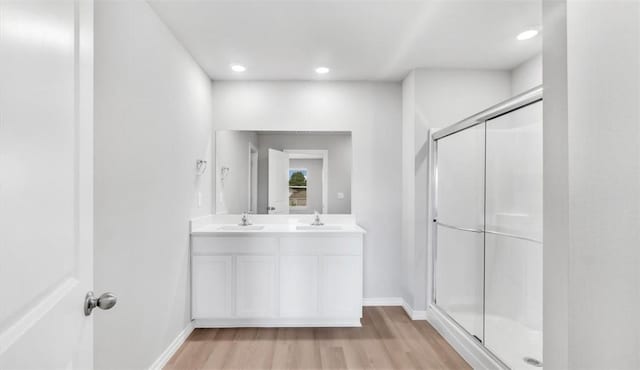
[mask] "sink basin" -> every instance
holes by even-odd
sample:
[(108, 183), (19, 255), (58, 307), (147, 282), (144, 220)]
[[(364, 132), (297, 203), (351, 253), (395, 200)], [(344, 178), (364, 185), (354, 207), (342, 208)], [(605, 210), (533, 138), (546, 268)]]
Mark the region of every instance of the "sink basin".
[(334, 231), (338, 231), (343, 230), (342, 226), (336, 225), (315, 225), (317, 226), (311, 225), (298, 225), (300, 226), (296, 226), (296, 230), (305, 231), (313, 230)]
[(218, 230), (229, 231), (256, 231), (263, 230), (265, 226), (257, 225), (250, 225), (246, 226), (236, 225), (226, 225), (218, 228)]

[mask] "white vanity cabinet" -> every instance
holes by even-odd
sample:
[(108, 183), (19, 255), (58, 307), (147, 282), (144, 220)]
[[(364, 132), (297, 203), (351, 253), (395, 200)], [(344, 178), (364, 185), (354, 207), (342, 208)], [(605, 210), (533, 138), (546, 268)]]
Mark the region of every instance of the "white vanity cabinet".
[(206, 235), (192, 236), (192, 314), (195, 327), (223, 327), (262, 326), (266, 327), (289, 326), (359, 326), (362, 313), (363, 285), (363, 234), (351, 233), (324, 235), (320, 233), (286, 233), (268, 236), (255, 233), (251, 235), (228, 236)]

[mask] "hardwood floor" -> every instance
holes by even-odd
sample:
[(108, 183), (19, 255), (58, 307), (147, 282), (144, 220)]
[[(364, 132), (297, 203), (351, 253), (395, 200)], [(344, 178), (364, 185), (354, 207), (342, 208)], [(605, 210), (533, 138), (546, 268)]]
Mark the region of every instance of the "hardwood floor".
[(172, 370), (203, 369), (471, 369), (468, 365), (426, 321), (411, 321), (401, 307), (365, 307), (362, 328), (249, 328), (227, 329), (196, 329), (168, 363), (165, 369)]

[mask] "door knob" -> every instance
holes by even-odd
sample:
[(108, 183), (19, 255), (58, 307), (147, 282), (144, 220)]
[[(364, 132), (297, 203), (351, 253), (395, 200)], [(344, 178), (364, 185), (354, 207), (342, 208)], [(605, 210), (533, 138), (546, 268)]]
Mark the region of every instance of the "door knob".
[(85, 301), (84, 310), (85, 316), (89, 316), (92, 313), (93, 309), (97, 307), (103, 310), (108, 310), (115, 306), (117, 302), (117, 297), (112, 293), (108, 292), (103, 294), (99, 297), (95, 297), (93, 292), (91, 291), (86, 294)]
[(276, 210), (276, 208), (272, 206), (268, 206), (267, 209), (268, 211), (272, 211)]

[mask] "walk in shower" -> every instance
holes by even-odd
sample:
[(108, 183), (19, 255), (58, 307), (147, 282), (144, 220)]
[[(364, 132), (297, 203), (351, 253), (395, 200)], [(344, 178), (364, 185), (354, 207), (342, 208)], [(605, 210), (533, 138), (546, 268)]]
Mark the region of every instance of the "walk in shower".
[(518, 369), (534, 369), (542, 367), (542, 87), (525, 93), (434, 134), (435, 147), (434, 172), (433, 268), (432, 304), (507, 367)]

